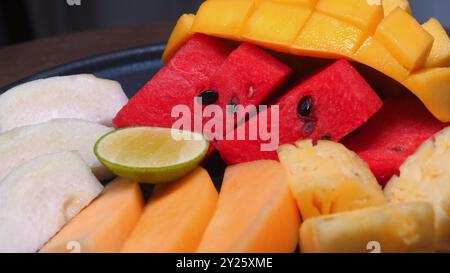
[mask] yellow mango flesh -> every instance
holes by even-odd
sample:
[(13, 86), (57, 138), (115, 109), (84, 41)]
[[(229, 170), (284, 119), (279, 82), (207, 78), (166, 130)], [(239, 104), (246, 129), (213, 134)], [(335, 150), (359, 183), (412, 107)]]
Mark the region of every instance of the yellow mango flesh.
[(381, 4), (369, 4), (367, 0), (320, 0), (316, 6), (316, 10), (323, 13), (335, 18), (351, 24), (355, 26), (364, 31), (365, 36), (372, 35), (380, 21), (382, 20), (383, 16), (383, 10)]
[(143, 196), (138, 184), (121, 178), (120, 177), (106, 186), (104, 191), (98, 198), (71, 221), (39, 251), (45, 253), (67, 253), (71, 251), (69, 242), (74, 242), (79, 243), (81, 253), (114, 253), (119, 252), (127, 238), (138, 221), (144, 205)]
[(279, 45), (284, 45), (287, 49), (297, 36), (300, 30), (310, 16), (311, 12), (308, 8), (300, 7), (283, 3), (268, 1), (262, 1), (257, 7), (253, 14), (249, 18), (245, 25), (241, 34), (245, 39), (259, 43), (263, 43)]
[(428, 58), (426, 62), (426, 67), (441, 67), (450, 66), (450, 39), (446, 31), (440, 23), (439, 21), (432, 17), (429, 21), (423, 24), (423, 28), (434, 37), (434, 41), (432, 49)]
[(167, 63), (174, 54), (182, 47), (184, 43), (192, 37), (194, 33), (191, 29), (195, 19), (195, 15), (191, 14), (185, 14), (180, 17), (175, 26), (171, 34), (164, 52), (162, 58), (163, 63)]
[(318, 57), (325, 57), (348, 56), (352, 54), (356, 51), (363, 41), (364, 37), (363, 31), (352, 25), (318, 12), (314, 12), (311, 16), (293, 45), (293, 48), (301, 53), (306, 52), (307, 55)]
[(380, 249), (375, 249), (378, 253), (401, 252), (429, 252), (433, 251), (434, 230), (434, 214), (433, 207), (428, 202), (419, 202), (415, 203), (408, 203), (371, 208), (310, 219), (304, 222), (300, 230), (300, 239), (301, 251), (307, 253), (370, 253), (372, 249), (371, 245)]
[(314, 8), (318, 0), (255, 0), (258, 2), (268, 1), (284, 3), (292, 4), (301, 7), (306, 7), (312, 9)]
[(329, 141), (320, 141), (314, 146), (311, 140), (297, 141), (294, 145), (284, 145), (279, 148), (278, 153), (280, 161), (287, 171), (290, 182), (290, 186), (298, 205), (303, 220), (324, 215), (370, 207), (382, 205), (386, 203), (382, 190), (380, 186), (368, 167), (356, 154), (348, 150), (341, 144)]
[(199, 32), (225, 38), (238, 38), (242, 27), (249, 15), (253, 11), (255, 2), (252, 0), (212, 0), (210, 1), (205, 1), (201, 6), (196, 15), (196, 19), (191, 29), (195, 32)]
[(157, 186), (151, 196), (136, 226), (122, 248), (121, 252), (128, 253), (179, 253), (194, 252), (197, 247), (203, 233), (215, 210), (218, 198), (218, 194), (206, 170), (199, 167), (190, 174), (180, 180), (173, 183)]
[(400, 8), (410, 14), (412, 13), (409, 1), (407, 0), (382, 0), (382, 4), (383, 8), (384, 16), (386, 16), (388, 15), (397, 8)]
[(422, 27), (411, 15), (399, 8), (397, 8), (381, 21), (375, 33), (374, 38), (381, 42), (402, 65), (409, 70), (412, 71), (424, 66), (433, 45), (434, 38), (426, 31)]
[(403, 84), (417, 96), (431, 112), (436, 117), (443, 122), (450, 122), (450, 70), (449, 66), (444, 68), (432, 68), (417, 72), (411, 75), (405, 80)]
[(410, 72), (400, 64), (382, 44), (378, 41), (370, 37), (364, 43), (356, 53), (353, 57), (353, 59), (359, 62), (369, 66), (398, 81), (401, 82), (407, 78)]

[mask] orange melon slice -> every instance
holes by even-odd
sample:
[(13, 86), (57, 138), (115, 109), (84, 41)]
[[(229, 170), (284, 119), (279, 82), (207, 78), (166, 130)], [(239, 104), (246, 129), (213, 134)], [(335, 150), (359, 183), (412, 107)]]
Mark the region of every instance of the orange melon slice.
[(138, 184), (121, 178), (118, 178), (107, 186), (102, 194), (90, 205), (79, 214), (40, 250), (40, 252), (49, 253), (58, 253), (71, 252), (71, 246), (74, 242), (80, 247), (79, 251), (83, 253), (111, 253), (118, 252), (138, 221), (144, 205), (143, 196)]
[(197, 251), (203, 253), (212, 253), (229, 252), (233, 253), (264, 252), (293, 252), (296, 248), (298, 241), (298, 231), (300, 223), (299, 213), (294, 199), (288, 187), (287, 176), (279, 162), (273, 161), (257, 161), (228, 167), (226, 170), (217, 208), (214, 215), (205, 232)]
[(171, 253), (194, 252), (209, 221), (215, 210), (218, 197), (218, 194), (207, 172), (201, 168), (197, 168), (192, 173), (180, 180), (174, 183), (157, 186), (149, 200), (139, 221), (135, 228), (123, 247), (122, 252), (127, 253)]

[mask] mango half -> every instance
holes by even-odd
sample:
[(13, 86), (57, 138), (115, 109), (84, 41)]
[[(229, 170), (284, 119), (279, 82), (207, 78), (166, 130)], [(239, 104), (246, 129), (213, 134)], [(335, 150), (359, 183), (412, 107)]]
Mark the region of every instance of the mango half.
[[(241, 42), (249, 42), (279, 52), (302, 56), (333, 59), (344, 58), (365, 64), (379, 71), (404, 85), (421, 100), (435, 117), (444, 122), (450, 122), (450, 102), (449, 98), (450, 82), (448, 74), (438, 70), (430, 75), (427, 69), (449, 67), (449, 38), (436, 19), (421, 26), (411, 14), (408, 0), (344, 0), (340, 1), (326, 0), (208, 0), (202, 4), (193, 21), (191, 30), (180, 31), (178, 25), (175, 29), (178, 37), (180, 32), (188, 37), (194, 33), (202, 33)], [(176, 52), (177, 43), (168, 44), (167, 52)], [(431, 86), (438, 86), (438, 89), (422, 86), (425, 79)], [(182, 37), (176, 40), (183, 41)]]

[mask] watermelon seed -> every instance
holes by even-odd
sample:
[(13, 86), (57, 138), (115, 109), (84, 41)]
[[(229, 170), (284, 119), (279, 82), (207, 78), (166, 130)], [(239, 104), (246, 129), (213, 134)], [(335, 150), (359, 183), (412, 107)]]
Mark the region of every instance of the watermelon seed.
[(201, 104), (206, 105), (210, 105), (214, 103), (219, 99), (219, 95), (217, 91), (213, 90), (205, 90), (198, 96), (201, 100)]
[(325, 135), (321, 137), (320, 140), (332, 140), (332, 136), (330, 135)]
[(309, 96), (304, 96), (300, 101), (298, 105), (297, 111), (300, 117), (305, 118), (303, 117), (307, 117), (311, 114), (313, 106), (313, 102), (311, 97)]
[(305, 136), (309, 136), (313, 131), (315, 126), (315, 121), (311, 120), (307, 121), (309, 122), (306, 122), (303, 128), (303, 132)]

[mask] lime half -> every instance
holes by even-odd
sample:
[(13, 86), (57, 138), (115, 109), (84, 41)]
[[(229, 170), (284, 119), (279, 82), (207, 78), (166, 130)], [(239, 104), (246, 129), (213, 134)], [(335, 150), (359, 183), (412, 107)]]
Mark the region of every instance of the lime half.
[(170, 182), (178, 179), (184, 176), (198, 166), (204, 158), (209, 148), (209, 142), (200, 134), (174, 129), (154, 127), (132, 127), (114, 131), (107, 134), (100, 138), (95, 145), (94, 151), (99, 160), (114, 173), (119, 176), (143, 183), (157, 184)]

